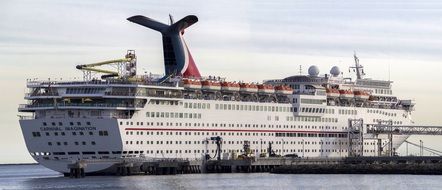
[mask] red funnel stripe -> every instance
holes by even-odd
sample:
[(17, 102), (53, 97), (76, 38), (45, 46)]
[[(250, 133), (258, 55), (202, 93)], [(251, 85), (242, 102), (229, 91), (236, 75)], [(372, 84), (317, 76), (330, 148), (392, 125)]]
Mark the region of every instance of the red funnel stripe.
[(199, 71), (195, 63), (188, 47), (186, 43), (184, 41), (184, 44), (186, 48), (188, 55), (188, 60), (189, 58), (188, 66), (184, 73), (183, 72), (183, 77), (186, 78), (201, 78), (200, 72)]

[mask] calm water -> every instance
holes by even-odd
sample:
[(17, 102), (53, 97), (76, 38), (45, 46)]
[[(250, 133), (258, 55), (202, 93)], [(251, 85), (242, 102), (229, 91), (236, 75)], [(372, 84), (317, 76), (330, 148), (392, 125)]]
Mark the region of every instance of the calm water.
[(245, 189), (249, 190), (262, 189), (333, 189), (341, 190), (351, 189), (442, 189), (442, 176), (397, 175), (290, 175), (268, 174), (208, 174), (202, 175), (198, 174), (186, 175), (164, 176), (138, 176), (118, 177), (114, 176), (96, 177), (88, 177), (81, 179), (72, 179), (63, 177), (57, 173), (38, 165), (15, 165), (13, 166), (0, 166), (0, 189), (80, 189), (84, 190), (89, 189), (126, 189), (130, 190), (137, 189), (159, 189), (163, 190), (174, 189), (199, 189), (203, 190), (220, 189)]

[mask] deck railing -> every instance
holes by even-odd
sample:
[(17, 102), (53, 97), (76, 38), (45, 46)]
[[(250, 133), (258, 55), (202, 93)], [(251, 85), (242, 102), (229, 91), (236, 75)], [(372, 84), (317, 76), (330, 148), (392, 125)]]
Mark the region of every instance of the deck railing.
[(142, 105), (126, 104), (104, 104), (106, 103), (101, 104), (95, 103), (96, 104), (77, 103), (62, 103), (58, 104), (20, 104), (19, 107), (21, 109), (28, 108), (32, 108), (51, 107), (56, 107), (54, 106), (61, 107), (117, 107), (136, 108), (140, 108), (144, 107)]

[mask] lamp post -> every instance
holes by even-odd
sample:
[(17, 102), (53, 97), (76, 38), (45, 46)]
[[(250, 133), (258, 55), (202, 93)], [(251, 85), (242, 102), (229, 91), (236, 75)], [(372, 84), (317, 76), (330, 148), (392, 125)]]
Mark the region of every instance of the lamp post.
[(423, 156), (423, 142), (424, 141), (420, 140), (420, 156)]
[(406, 141), (405, 140), (406, 144), (406, 156), (408, 156), (408, 142)]
[(262, 143), (263, 145), (262, 141), (262, 137), (260, 140), (260, 149), (259, 153), (260, 151), (260, 157), (262, 153)]
[(302, 140), (302, 157), (306, 156), (305, 155), (305, 142), (303, 138)]

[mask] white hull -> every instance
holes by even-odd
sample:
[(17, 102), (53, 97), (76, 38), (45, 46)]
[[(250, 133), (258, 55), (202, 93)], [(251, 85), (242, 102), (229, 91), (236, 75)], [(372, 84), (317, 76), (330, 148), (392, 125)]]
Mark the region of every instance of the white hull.
[[(332, 134), (346, 134), (348, 119), (357, 118), (363, 118), (365, 124), (376, 123), (375, 119), (389, 119), (404, 124), (409, 124), (409, 120), (401, 116), (407, 113), (402, 110), (384, 109), (380, 110), (396, 115), (386, 118), (384, 114), (368, 113), (367, 108), (353, 108), (326, 106), (336, 114), (326, 114), (314, 121), (305, 117), (294, 116), (289, 110), (292, 104), (240, 102), (201, 100), (183, 100), (177, 105), (166, 105), (146, 104), (145, 108), (135, 113), (132, 119), (103, 119), (87, 117), (77, 118), (71, 118), (66, 115), (58, 119), (47, 119), (21, 120), (20, 123), (28, 150), (33, 156), (36, 161), (53, 170), (63, 173), (68, 172), (67, 165), (78, 160), (91, 159), (116, 159), (126, 157), (176, 158), (199, 159), (205, 150), (204, 139), (214, 136), (222, 136), (224, 143), (222, 148), (226, 153), (241, 152), (244, 140), (251, 141), (251, 148), (256, 155), (266, 152), (269, 142), (273, 142), (272, 146), (276, 153), (281, 155), (294, 153), (306, 157), (344, 157), (348, 155), (347, 138), (303, 137), (277, 137), (275, 133)], [(364, 155), (369, 156), (377, 155), (376, 145), (369, 146), (376, 141), (368, 139), (364, 141), (370, 145), (364, 147)], [(113, 164), (103, 163), (101, 164), (89, 164), (86, 168), (86, 172), (96, 172), (109, 167)], [(69, 131), (64, 130), (65, 127), (70, 127), (69, 122), (74, 122), (74, 127), (77, 127), (77, 122), (81, 122), (81, 126), (85, 128), (86, 122), (90, 122), (90, 128), (85, 130), (77, 129), (76, 136), (72, 135), (73, 129)], [(394, 148), (396, 149), (403, 143), (407, 136), (394, 137)], [(280, 112), (270, 111), (261, 111), (261, 107), (281, 107), (284, 111)], [(339, 109), (344, 110), (357, 110), (357, 115), (337, 114)], [(208, 146), (209, 154), (213, 156), (216, 146), (210, 142)], [(62, 128), (66, 135), (61, 136), (61, 131), (51, 129), (51, 127)], [(206, 109), (195, 109), (199, 104), (205, 104)], [(107, 131), (108, 136), (99, 136), (99, 131)], [(31, 132), (40, 132), (41, 137), (33, 137)], [(36, 155), (36, 152), (48, 152), (52, 155)], [(247, 110), (252, 106), (257, 106), (259, 111)], [(146, 117), (146, 112), (154, 113), (155, 117)], [(54, 155), (55, 152), (63, 152), (67, 155)], [(68, 155), (69, 152), (79, 152), (79, 155)], [(178, 113), (184, 113), (182, 118), (174, 116)], [(84, 152), (94, 152), (94, 155), (85, 155)], [(100, 152), (109, 152), (109, 154), (97, 154)], [(43, 121), (47, 124), (46, 128), (42, 125)], [(388, 142), (386, 136), (382, 143)], [(121, 154), (112, 154), (119, 150)], [(190, 109), (188, 104), (194, 104)], [(78, 135), (83, 130), (84, 135)], [(53, 121), (56, 126), (51, 126)], [(50, 136), (45, 136), (47, 131)], [(91, 145), (93, 140), (96, 145)], [(91, 131), (94, 135), (88, 135)], [(262, 148), (259, 142), (263, 142)], [(187, 118), (183, 117), (186, 112)], [(62, 126), (58, 126), (61, 121)], [(53, 145), (48, 145), (49, 141)], [(75, 145), (76, 141), (80, 145)], [(57, 132), (58, 136), (53, 135)]]

